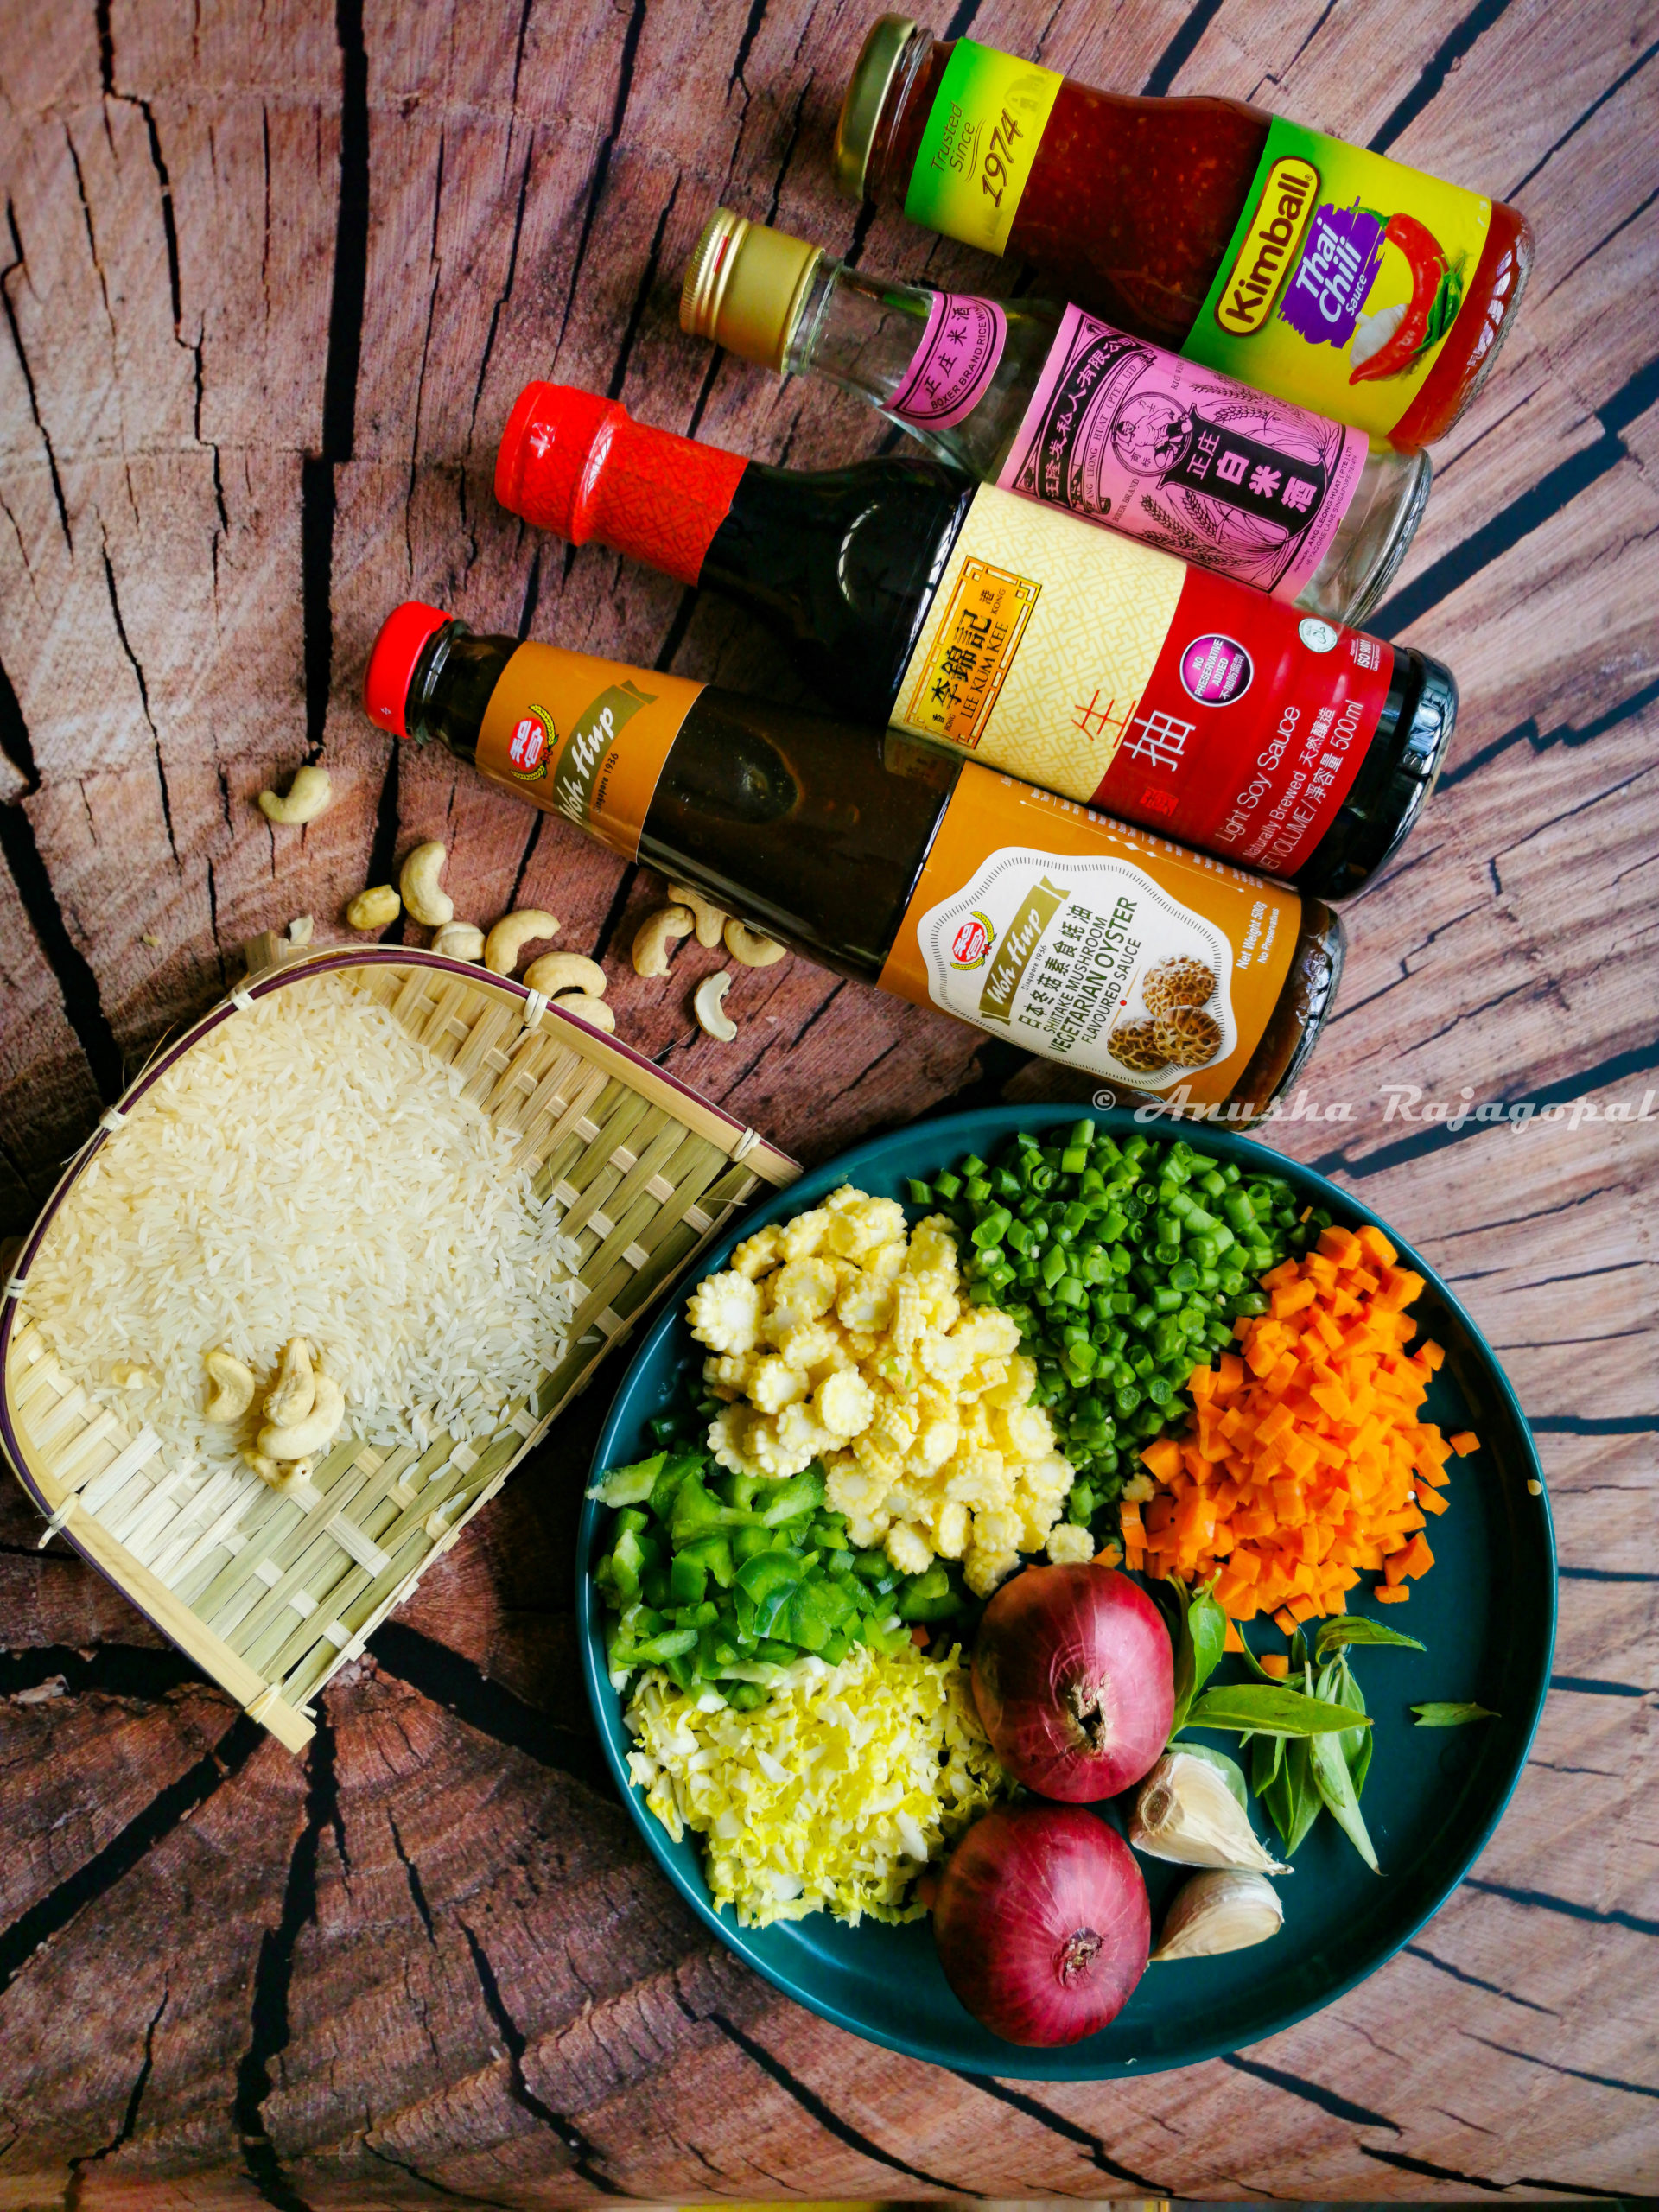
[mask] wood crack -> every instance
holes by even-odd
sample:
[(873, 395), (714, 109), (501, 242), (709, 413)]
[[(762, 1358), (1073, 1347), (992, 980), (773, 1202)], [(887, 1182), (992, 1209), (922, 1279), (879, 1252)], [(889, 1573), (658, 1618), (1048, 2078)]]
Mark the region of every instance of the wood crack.
[(1030, 2119), (1048, 2132), (1088, 2152), (1094, 2167), (1110, 2178), (1141, 2190), (1154, 2198), (1168, 2194), (1166, 2184), (1143, 2175), (1111, 2158), (1099, 2136), (1050, 2107), (1033, 2096), (1014, 2089), (996, 2077), (979, 2075), (952, 2069), (953, 2077), (978, 2093), (1003, 2104)]

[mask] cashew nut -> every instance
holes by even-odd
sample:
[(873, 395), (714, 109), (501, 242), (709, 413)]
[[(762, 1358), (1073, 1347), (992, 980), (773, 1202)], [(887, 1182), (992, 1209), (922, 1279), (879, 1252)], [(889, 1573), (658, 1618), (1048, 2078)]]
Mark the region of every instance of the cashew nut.
[(308, 765), (297, 769), (286, 796), (281, 797), (267, 788), (259, 791), (257, 804), (269, 820), (282, 825), (302, 825), (319, 817), (331, 803), (332, 787), (327, 771), (321, 766)]
[(287, 938), (290, 944), (297, 946), (308, 945), (312, 940), (314, 930), (314, 918), (308, 914), (294, 918), (288, 925)]
[(230, 1423), (239, 1420), (251, 1403), (255, 1389), (255, 1378), (251, 1370), (222, 1346), (207, 1353), (204, 1364), (215, 1387), (204, 1409), (207, 1419), (216, 1423)]
[(722, 928), (728, 918), (726, 913), (694, 888), (680, 883), (670, 882), (669, 892), (671, 899), (690, 908), (695, 917), (696, 941), (707, 949), (720, 944)]
[(430, 950), (442, 957), (474, 963), (481, 959), (485, 947), (485, 933), (473, 923), (453, 921), (442, 926), (434, 937)]
[(613, 1033), (615, 1027), (614, 1013), (601, 998), (579, 991), (569, 991), (552, 1000), (552, 1003), (564, 1012), (602, 1031)]
[(542, 955), (527, 968), (523, 980), (527, 986), (552, 998), (561, 993), (574, 990), (602, 998), (607, 988), (607, 978), (601, 967), (591, 958), (570, 951)]
[(732, 1042), (739, 1033), (736, 1026), (724, 1011), (723, 1001), (732, 980), (729, 971), (721, 971), (704, 978), (695, 992), (693, 1005), (697, 1021), (705, 1033), (722, 1042)]
[(112, 1363), (110, 1379), (113, 1387), (129, 1390), (143, 1390), (154, 1387), (156, 1378), (150, 1370), (137, 1363), (120, 1361)]
[(317, 1370), (315, 1375), (315, 1393), (311, 1408), (306, 1417), (288, 1426), (269, 1421), (260, 1427), (257, 1440), (258, 1452), (279, 1461), (291, 1461), (308, 1457), (324, 1448), (344, 1419), (344, 1399), (340, 1385), (324, 1371)]
[(439, 887), (439, 879), (447, 859), (446, 849), (441, 842), (432, 841), (419, 844), (407, 855), (400, 873), (399, 883), (404, 906), (414, 920), (430, 927), (439, 927), (454, 918), (454, 901)]
[(659, 910), (646, 917), (636, 931), (632, 948), (632, 964), (636, 973), (647, 978), (668, 973), (671, 942), (692, 933), (696, 918), (689, 906), (676, 904)]
[(306, 1458), (285, 1463), (258, 1451), (249, 1450), (243, 1452), (245, 1463), (274, 1490), (279, 1492), (286, 1491), (309, 1479), (312, 1470), (312, 1461)]
[(769, 967), (785, 957), (786, 948), (778, 941), (750, 929), (734, 917), (725, 923), (723, 935), (725, 947), (733, 957), (741, 964), (753, 968)]
[(346, 910), (347, 923), (353, 930), (366, 932), (382, 930), (398, 918), (402, 905), (397, 891), (389, 885), (365, 888), (351, 901)]
[(264, 1411), (270, 1422), (285, 1427), (304, 1419), (312, 1409), (316, 1388), (309, 1347), (305, 1339), (296, 1336), (284, 1347), (275, 1383), (264, 1401)]
[(550, 913), (537, 909), (517, 910), (500, 919), (490, 929), (484, 944), (484, 964), (493, 974), (511, 975), (524, 946), (534, 940), (555, 937), (561, 925)]

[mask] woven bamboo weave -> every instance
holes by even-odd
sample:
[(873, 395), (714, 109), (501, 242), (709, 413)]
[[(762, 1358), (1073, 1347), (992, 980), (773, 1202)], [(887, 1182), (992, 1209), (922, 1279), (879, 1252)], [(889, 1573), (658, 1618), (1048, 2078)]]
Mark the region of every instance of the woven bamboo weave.
[[(386, 946), (294, 957), (267, 938), (250, 948), (250, 980), (149, 1065), (74, 1159), (20, 1251), (0, 1297), (0, 1444), (48, 1521), (41, 1543), (59, 1529), (250, 1712), (295, 1751), (314, 1733), (310, 1700), (415, 1586), (594, 1370), (760, 1185), (786, 1185), (800, 1171), (781, 1153), (644, 1060), (517, 983), (429, 954)], [(244, 1467), (172, 1464), (154, 1432), (95, 1405), (22, 1313), (29, 1268), (73, 1183), (156, 1079), (222, 1022), (302, 975), (352, 970), (418, 1041), (465, 1077), (465, 1095), (518, 1139), (512, 1165), (530, 1170), (537, 1198), (555, 1200), (580, 1255), (580, 1294), (563, 1360), (504, 1413), (489, 1437), (386, 1450), (342, 1434), (302, 1482), (278, 1494)]]

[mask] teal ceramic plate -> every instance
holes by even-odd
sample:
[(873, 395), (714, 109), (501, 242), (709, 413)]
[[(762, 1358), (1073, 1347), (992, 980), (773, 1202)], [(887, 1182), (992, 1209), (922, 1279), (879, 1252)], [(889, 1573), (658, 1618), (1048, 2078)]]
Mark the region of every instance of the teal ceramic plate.
[[(1373, 1876), (1327, 1817), (1302, 1844), (1284, 1887), (1286, 1929), (1268, 1944), (1230, 1955), (1151, 1967), (1121, 2015), (1100, 2035), (1065, 2049), (1032, 2051), (1001, 2042), (979, 2026), (953, 1997), (937, 1963), (928, 1922), (849, 1928), (821, 1914), (756, 1931), (710, 1908), (694, 1837), (674, 1845), (626, 1778), (627, 1734), (603, 1664), (601, 1611), (588, 1573), (607, 1515), (588, 1503), (579, 1529), (577, 1596), (588, 1694), (613, 1775), (657, 1859), (685, 1899), (732, 1949), (785, 1993), (841, 2026), (918, 2059), (1006, 2077), (1087, 2081), (1187, 2065), (1263, 2039), (1333, 2000), (1383, 1963), (1442, 1905), (1490, 1837), (1519, 1777), (1548, 1687), (1555, 1618), (1555, 1563), (1550, 1517), (1528, 1422), (1495, 1356), (1455, 1296), (1389, 1224), (1380, 1224), (1428, 1287), (1412, 1311), (1447, 1353), (1425, 1411), (1446, 1433), (1472, 1427), (1482, 1448), (1453, 1465), (1450, 1510), (1431, 1525), (1437, 1564), (1404, 1606), (1376, 1613), (1424, 1641), (1427, 1652), (1364, 1649), (1354, 1662), (1376, 1721), (1376, 1749), (1363, 1808), (1382, 1871)], [(759, 1224), (792, 1214), (843, 1182), (904, 1200), (907, 1177), (930, 1178), (970, 1149), (989, 1158), (1018, 1128), (1039, 1132), (1077, 1119), (1077, 1109), (993, 1109), (921, 1124), (855, 1148), (742, 1218), (706, 1257), (709, 1272)], [(677, 1296), (635, 1354), (598, 1441), (595, 1469), (637, 1459), (652, 1448), (646, 1422), (671, 1402), (693, 1345)], [(1326, 1179), (1241, 1136), (1210, 1128), (1190, 1140), (1253, 1173), (1274, 1171), (1355, 1227), (1379, 1218)], [(1478, 1700), (1502, 1718), (1444, 1732), (1414, 1728), (1408, 1708), (1429, 1699)], [(1155, 1926), (1185, 1871), (1143, 1859)], [(1134, 1128), (1131, 1115), (1118, 1109), (1094, 1116), (1116, 1135)]]

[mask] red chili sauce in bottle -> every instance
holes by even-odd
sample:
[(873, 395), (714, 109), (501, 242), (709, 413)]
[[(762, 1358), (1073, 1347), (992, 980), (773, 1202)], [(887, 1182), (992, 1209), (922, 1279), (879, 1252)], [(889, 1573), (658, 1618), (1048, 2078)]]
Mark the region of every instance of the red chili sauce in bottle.
[[(849, 85), (836, 142), (836, 180), (850, 194), (905, 206), (912, 218), (994, 251), (1023, 255), (1065, 296), (1139, 334), (1205, 359), (1247, 381), (1347, 420), (1329, 389), (1288, 390), (1265, 371), (1259, 340), (1222, 362), (1190, 341), (1257, 182), (1271, 131), (1313, 143), (1314, 137), (1241, 101), (1208, 97), (1139, 97), (1112, 93), (1028, 66), (1015, 83), (1034, 90), (1024, 113), (1000, 91), (1019, 64), (964, 40), (942, 41), (904, 18), (885, 16), (873, 29)], [(1389, 180), (1409, 179), (1433, 204), (1490, 209), (1484, 230), (1441, 251), (1435, 234), (1397, 203), (1382, 235), (1406, 256), (1414, 278), (1413, 297), (1357, 381), (1371, 384), (1437, 349), (1416, 391), (1401, 391), (1402, 411), (1385, 430), (1368, 418), (1358, 425), (1407, 451), (1443, 436), (1476, 394), (1518, 302), (1533, 251), (1526, 217), (1501, 201), (1484, 202), (1362, 150), (1317, 140), (1365, 179), (1355, 198), (1385, 197)], [(940, 127), (936, 105), (957, 52), (980, 67), (976, 92), (987, 105), (962, 137), (976, 154), (959, 171), (957, 197), (968, 223), (958, 228), (937, 193), (919, 206), (913, 183)], [(1001, 238), (992, 211), (999, 200), (1013, 207)], [(973, 236), (975, 211), (987, 217), (985, 234)]]

